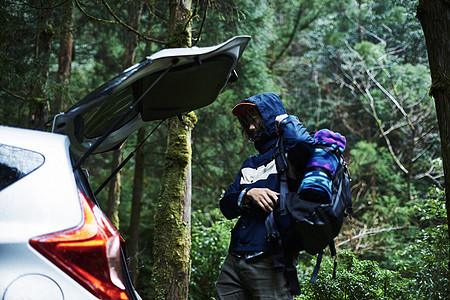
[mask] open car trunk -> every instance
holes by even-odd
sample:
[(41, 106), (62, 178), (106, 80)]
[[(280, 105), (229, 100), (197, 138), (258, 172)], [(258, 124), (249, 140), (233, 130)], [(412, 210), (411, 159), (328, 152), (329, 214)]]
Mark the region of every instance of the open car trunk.
[(55, 116), (53, 131), (67, 135), (71, 142), (71, 151), (77, 156), (83, 155), (98, 141), (93, 153), (105, 152), (116, 148), (134, 131), (143, 126), (149, 121), (160, 120), (179, 115), (211, 104), (217, 97), (233, 73), (238, 60), (250, 40), (250, 36), (237, 36), (219, 45), (201, 48), (179, 48), (162, 50), (146, 58), (90, 93), (66, 112)]

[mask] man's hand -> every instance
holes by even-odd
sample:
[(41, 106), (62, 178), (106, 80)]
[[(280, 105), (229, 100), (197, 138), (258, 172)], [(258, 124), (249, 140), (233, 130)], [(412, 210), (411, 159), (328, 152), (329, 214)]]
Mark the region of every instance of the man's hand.
[[(252, 188), (247, 191), (246, 196), (247, 199), (251, 200), (261, 207), (265, 212), (270, 213), (273, 209), (278, 199), (279, 193), (273, 191), (267, 188)], [(245, 199), (244, 202), (245, 204)]]
[(278, 115), (275, 119), (275, 121), (277, 132), (279, 132), (278, 128), (278, 124), (284, 119), (289, 116), (286, 114), (281, 114), (283, 115)]

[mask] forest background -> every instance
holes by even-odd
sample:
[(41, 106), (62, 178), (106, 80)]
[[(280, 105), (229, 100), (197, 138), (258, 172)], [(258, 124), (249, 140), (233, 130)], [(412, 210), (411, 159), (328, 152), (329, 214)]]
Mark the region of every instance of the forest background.
[[(291, 0), (287, 1), (203, 0), (192, 1), (190, 23), (191, 45), (202, 47), (218, 44), (236, 35), (250, 35), (252, 39), (237, 66), (238, 82), (225, 88), (214, 103), (195, 112), (198, 121), (192, 131), (192, 202), (189, 208), (192, 212), (191, 233), (186, 239), (190, 250), (190, 269), (184, 277), (190, 280), (188, 297), (192, 299), (208, 299), (214, 295), (214, 283), (226, 253), (233, 221), (226, 221), (218, 210), (218, 201), (229, 183), (233, 181), (244, 158), (255, 153), (251, 142), (246, 141), (231, 110), (236, 103), (256, 93), (272, 92), (281, 96), (289, 114), (297, 115), (310, 132), (327, 127), (347, 137), (345, 155), (350, 171), (354, 212), (353, 218), (346, 221), (337, 242), (340, 261), (336, 280), (331, 280), (331, 261), (325, 259), (317, 284), (307, 283), (316, 258), (300, 254), (299, 275), (303, 290), (302, 299), (352, 298), (357, 299), (445, 299), (449, 294), (449, 239), (444, 194), (444, 174), (435, 102), (429, 95), (431, 80), (424, 34), (419, 21), (416, 17), (418, 1), (396, 0)], [(0, 0), (0, 113), (2, 125), (36, 128), (57, 113), (66, 109), (129, 66), (169, 45), (170, 5), (178, 1), (128, 1)], [(97, 197), (101, 205), (127, 242), (130, 269), (136, 288), (144, 299), (158, 298), (158, 278), (155, 274), (155, 219), (157, 215), (168, 135), (168, 127), (165, 122), (149, 139), (135, 156)], [(123, 158), (128, 156), (156, 125), (152, 123), (129, 138), (120, 150), (90, 158), (85, 165), (94, 188), (99, 186)]]

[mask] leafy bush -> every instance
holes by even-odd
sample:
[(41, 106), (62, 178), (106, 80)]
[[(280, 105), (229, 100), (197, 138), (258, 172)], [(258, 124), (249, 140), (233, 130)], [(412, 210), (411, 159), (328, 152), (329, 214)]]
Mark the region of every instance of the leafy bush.
[(445, 201), (444, 192), (436, 189), (424, 203), (415, 207), (421, 217), (420, 220), (422, 227), (417, 235), (417, 239), (401, 251), (397, 252), (397, 261), (398, 267), (405, 276), (414, 279), (414, 289), (417, 294), (417, 299), (446, 299), (450, 293), (450, 273), (449, 269), (450, 261), (450, 242), (448, 233), (447, 214), (445, 206)]
[(345, 252), (339, 253), (339, 260), (336, 274), (336, 278), (332, 279), (333, 261), (328, 257), (324, 257), (317, 281), (313, 284), (309, 282), (309, 278), (310, 274), (304, 273), (300, 273), (300, 278), (302, 289), (302, 295), (296, 298), (304, 300), (311, 299), (325, 300), (332, 299), (409, 299), (415, 299), (409, 290), (410, 280), (402, 278), (399, 272), (382, 269), (376, 262), (367, 260), (359, 260), (350, 252)]
[(217, 279), (223, 262), (228, 252), (230, 236), (230, 232), (235, 223), (227, 220), (221, 215), (220, 210), (216, 209), (209, 213), (204, 213), (201, 211), (194, 212), (192, 216), (192, 240), (191, 253), (192, 263), (189, 294), (190, 299), (210, 299), (214, 296), (215, 290), (215, 283)]

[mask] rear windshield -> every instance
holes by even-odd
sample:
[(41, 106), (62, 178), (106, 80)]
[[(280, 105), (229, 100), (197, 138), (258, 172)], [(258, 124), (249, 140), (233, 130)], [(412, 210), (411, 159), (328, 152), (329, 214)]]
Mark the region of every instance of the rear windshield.
[(0, 144), (0, 191), (17, 181), (29, 174), (41, 166), (44, 162), (44, 157), (39, 153), (32, 151), (4, 144)]

